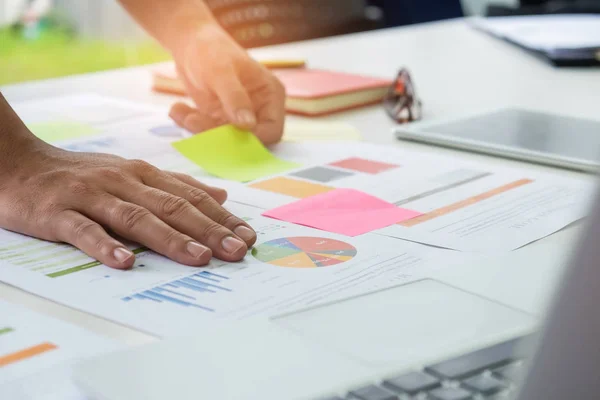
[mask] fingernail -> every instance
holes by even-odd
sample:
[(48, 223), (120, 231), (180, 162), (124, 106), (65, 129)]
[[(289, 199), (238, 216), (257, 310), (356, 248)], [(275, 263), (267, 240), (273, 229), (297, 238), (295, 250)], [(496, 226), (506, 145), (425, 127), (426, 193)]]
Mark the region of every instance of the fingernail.
[(113, 251), (113, 255), (116, 260), (120, 263), (124, 263), (132, 257), (134, 257), (134, 253), (129, 250), (125, 248), (119, 247)]
[(245, 126), (252, 127), (257, 124), (256, 123), (256, 118), (253, 112), (249, 110), (244, 109), (237, 112), (237, 122)]
[(195, 258), (199, 259), (203, 257), (209, 250), (208, 248), (198, 243), (191, 241), (187, 243), (187, 250), (190, 255)]
[(222, 240), (222, 246), (225, 251), (231, 254), (236, 253), (241, 248), (246, 246), (246, 244), (238, 239), (230, 236), (228, 236)]
[(234, 233), (239, 237), (245, 241), (250, 241), (254, 239), (255, 237), (255, 232), (247, 227), (242, 225), (241, 225), (234, 229)]

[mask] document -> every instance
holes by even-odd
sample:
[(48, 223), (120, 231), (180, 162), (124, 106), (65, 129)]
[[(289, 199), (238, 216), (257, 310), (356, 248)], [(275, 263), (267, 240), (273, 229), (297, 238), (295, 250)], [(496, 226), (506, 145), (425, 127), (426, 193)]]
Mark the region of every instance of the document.
[(262, 217), (259, 209), (230, 202), (226, 205), (233, 212), (247, 221), (258, 232), (258, 242), (242, 262), (228, 263), (214, 259), (207, 268), (194, 268), (178, 264), (150, 251), (139, 249), (135, 267), (128, 271), (111, 269), (98, 263), (72, 247), (50, 243), (0, 230), (0, 280), (41, 296), (158, 336), (176, 336), (200, 330), (208, 325), (251, 317), (267, 317), (321, 302), (346, 293), (361, 293), (370, 291), (375, 287), (383, 287), (422, 278), (447, 265), (448, 258), (457, 255), (415, 244), (375, 235), (366, 235), (350, 238)]
[[(353, 142), (283, 143), (271, 148), (275, 157), (303, 166), (244, 183), (216, 178), (170, 145), (190, 135), (172, 123), (164, 111), (93, 95), (44, 99), (18, 104), (14, 107), (28, 124), (53, 124), (68, 121), (89, 126), (91, 130), (77, 130), (65, 137), (57, 134), (45, 137), (54, 145), (72, 151), (101, 152), (145, 160), (160, 168), (189, 174), (210, 185), (228, 189), (230, 201), (226, 205), (233, 213), (245, 219), (258, 233), (258, 242), (241, 263), (230, 263), (214, 260), (206, 268), (192, 268), (175, 263), (140, 246), (132, 247), (137, 256), (134, 268), (128, 271), (110, 269), (68, 245), (52, 243), (0, 230), (0, 280), (46, 298), (158, 336), (167, 337), (201, 331), (207, 325), (253, 317), (264, 318), (339, 298), (430, 276), (437, 270), (465, 257), (462, 253), (421, 245), (426, 244), (461, 251), (489, 253), (512, 250), (552, 233), (583, 217), (593, 188), (592, 180), (564, 179), (557, 175), (533, 173), (526, 169), (505, 169), (486, 164), (465, 162), (460, 159)], [(340, 189), (350, 189), (374, 196), (416, 216), (356, 237), (328, 232), (260, 216), (264, 211)]]
[(584, 217), (595, 187), (593, 179), (569, 179), (550, 173), (540, 173), (525, 169), (503, 168), (482, 163), (466, 162), (457, 158), (386, 148), (374, 145), (345, 143), (324, 144), (281, 144), (276, 151), (292, 160), (304, 158), (306, 168), (249, 183), (243, 187), (222, 183), (230, 192), (230, 198), (267, 210), (342, 188), (357, 189), (403, 208), (424, 215), (374, 231), (378, 234), (456, 250), (486, 253), (510, 251), (547, 236)]
[(337, 189), (355, 189), (386, 201), (406, 210), (425, 214), (411, 222), (407, 221), (377, 230), (378, 234), (456, 250), (489, 253), (512, 250), (542, 238), (584, 217), (594, 186), (592, 179), (566, 179), (551, 173), (535, 173), (528, 169), (501, 168), (482, 163), (470, 163), (456, 157), (434, 155), (362, 143), (344, 142), (283, 143), (271, 148), (275, 157), (305, 166), (245, 183), (216, 178), (171, 147), (172, 143), (190, 135), (172, 123), (162, 110), (94, 95), (80, 95), (45, 99), (15, 104), (15, 108), (27, 123), (52, 123), (66, 120), (89, 125), (97, 134), (87, 134), (66, 140), (58, 140), (52, 143), (67, 150), (101, 152), (145, 160), (160, 168), (189, 174), (211, 185), (228, 189), (230, 199), (256, 207), (265, 211)]
[(503, 38), (529, 49), (546, 51), (587, 49), (600, 47), (600, 16), (593, 14), (565, 14), (559, 15), (518, 16), (485, 18), (475, 18), (471, 20), (473, 26), (498, 37)]
[(214, 176), (235, 181), (245, 182), (288, 171), (300, 167), (300, 164), (284, 161), (273, 155), (259, 140), (253, 133), (235, 127), (231, 125), (224, 125), (182, 140), (172, 143), (173, 147), (190, 160)]
[(74, 361), (116, 350), (122, 346), (109, 340), (55, 319), (38, 314), (7, 302), (0, 301), (0, 398), (15, 400), (27, 399), (46, 400), (84, 400), (84, 396), (71, 382), (71, 366)]

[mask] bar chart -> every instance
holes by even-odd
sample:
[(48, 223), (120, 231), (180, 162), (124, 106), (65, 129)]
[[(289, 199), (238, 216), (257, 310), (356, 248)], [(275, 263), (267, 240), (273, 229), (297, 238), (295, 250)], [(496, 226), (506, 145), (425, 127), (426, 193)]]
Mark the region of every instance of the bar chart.
[(168, 303), (183, 307), (190, 307), (209, 312), (215, 312), (215, 309), (201, 304), (203, 296), (215, 294), (221, 292), (232, 292), (234, 290), (223, 285), (231, 278), (207, 271), (202, 271), (198, 273), (130, 295), (121, 299), (123, 302), (142, 301), (161, 303)]

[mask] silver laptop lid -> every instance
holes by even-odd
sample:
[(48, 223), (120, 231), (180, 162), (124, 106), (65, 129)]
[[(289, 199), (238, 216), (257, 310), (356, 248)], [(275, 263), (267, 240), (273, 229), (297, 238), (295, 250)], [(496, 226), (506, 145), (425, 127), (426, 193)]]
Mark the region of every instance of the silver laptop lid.
[(592, 217), (588, 221), (588, 226), (581, 237), (580, 243), (569, 267), (565, 270), (563, 281), (548, 315), (545, 327), (540, 335), (537, 352), (531, 361), (531, 368), (518, 397), (519, 400), (572, 400), (600, 399), (600, 215), (600, 196), (596, 196)]

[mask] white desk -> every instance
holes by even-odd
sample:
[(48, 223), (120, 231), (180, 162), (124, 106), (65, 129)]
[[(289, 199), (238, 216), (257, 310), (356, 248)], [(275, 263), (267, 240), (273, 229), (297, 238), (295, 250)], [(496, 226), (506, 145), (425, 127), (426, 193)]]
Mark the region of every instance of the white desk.
[[(252, 52), (258, 58), (279, 57), (306, 58), (312, 67), (393, 77), (401, 66), (409, 66), (425, 106), (425, 119), (444, 118), (458, 114), (507, 106), (519, 106), (531, 109), (596, 119), (600, 119), (597, 109), (600, 98), (600, 69), (556, 69), (512, 46), (471, 30), (461, 21), (447, 22), (395, 29), (258, 49)], [(165, 111), (175, 98), (150, 92), (150, 75), (147, 67), (140, 67), (3, 87), (2, 91), (9, 101), (15, 101), (55, 95), (59, 93), (93, 92), (165, 106)], [(561, 256), (568, 252), (576, 230), (568, 229), (506, 256), (484, 262), (486, 268), (496, 268), (499, 273), (530, 273), (540, 277), (538, 287), (532, 287), (525, 304), (533, 311), (538, 311), (551, 284), (558, 275)], [(0, 297), (29, 307), (128, 343), (140, 343), (153, 338), (110, 322), (64, 307), (0, 284)], [(394, 125), (380, 107), (372, 107), (325, 118), (348, 122), (360, 129), (367, 141), (437, 153), (451, 151), (396, 141), (389, 132)], [(479, 283), (510, 304), (513, 299), (509, 290), (495, 287), (492, 281)], [(462, 153), (461, 157), (484, 159), (491, 163), (520, 164), (515, 162)], [(468, 269), (458, 267), (447, 272), (458, 279), (468, 279)], [(566, 175), (575, 175), (574, 172), (554, 170)], [(527, 165), (528, 168), (546, 169), (538, 166)]]

